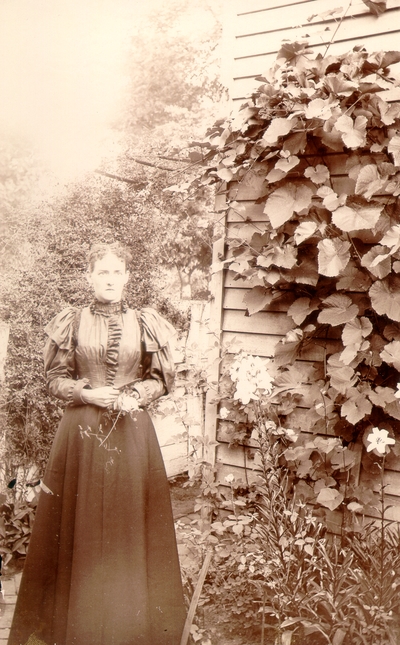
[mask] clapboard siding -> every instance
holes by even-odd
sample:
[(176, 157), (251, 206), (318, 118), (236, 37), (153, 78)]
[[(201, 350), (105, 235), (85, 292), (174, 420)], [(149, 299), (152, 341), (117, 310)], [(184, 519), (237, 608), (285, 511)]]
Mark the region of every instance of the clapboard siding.
[[(277, 8), (277, 10), (264, 13), (266, 18), (271, 20), (265, 24), (265, 30), (262, 30), (262, 25), (260, 20), (261, 14), (257, 14), (258, 22), (258, 28), (254, 25), (255, 32), (248, 35), (237, 37), (235, 52), (235, 59), (257, 56), (263, 54), (276, 53), (280, 48), (283, 41), (292, 40), (307, 40), (311, 47), (318, 46), (324, 47), (331, 41), (333, 33), (337, 25), (335, 21), (326, 21), (323, 25), (311, 23), (299, 28), (290, 27), (282, 29), (273, 29), (279, 17), (286, 17), (289, 21), (291, 17), (290, 13)], [(371, 21), (370, 16), (346, 17), (339, 28), (337, 34), (338, 39), (334, 44), (342, 44), (346, 42), (374, 37), (381, 35), (385, 37), (399, 30), (399, 26), (394, 19), (397, 13), (397, 9), (385, 12), (377, 21)], [(355, 23), (357, 28), (356, 39), (354, 30)], [(304, 11), (300, 6), (299, 14)], [(302, 19), (300, 14), (298, 20)]]
[[(281, 340), (281, 336), (268, 335), (264, 329), (264, 334), (243, 333), (239, 333), (235, 330), (230, 332), (225, 331), (222, 336), (222, 344), (223, 348), (231, 352), (244, 351), (248, 353), (265, 357), (274, 357), (276, 344)], [(331, 341), (327, 342), (321, 340), (320, 342), (316, 341), (304, 348), (300, 355), (302, 360), (315, 361), (323, 361), (327, 355), (340, 351), (342, 349), (342, 345), (340, 341)]]
[(334, 41), (329, 47), (329, 54), (343, 53), (357, 45), (364, 45), (371, 51), (398, 49), (400, 33), (400, 0), (388, 0), (386, 12), (378, 18), (371, 15), (367, 6), (360, 0), (348, 7), (347, 0), (332, 6), (331, 0), (305, 0), (298, 2), (291, 0), (275, 2), (268, 0), (253, 0), (249, 2), (239, 0), (236, 4), (236, 11), (231, 28), (230, 47), (232, 51), (230, 64), (231, 84), (230, 90), (233, 101), (241, 100), (249, 94), (257, 84), (255, 77), (264, 74), (274, 63), (278, 52), (284, 42), (298, 40), (307, 41), (314, 52), (324, 54), (336, 30), (341, 14), (322, 16), (334, 8), (341, 7), (347, 12), (334, 37)]
[[(236, 15), (245, 16), (257, 13), (262, 13), (269, 10), (281, 8), (281, 9), (292, 12), (300, 5), (305, 7), (307, 17), (315, 13), (314, 7), (324, 5), (328, 11), (334, 8), (347, 8), (349, 4), (349, 0), (333, 2), (332, 0), (247, 0), (249, 1), (239, 0), (236, 4)], [(368, 11), (367, 7), (359, 0), (353, 0), (348, 11), (348, 16), (353, 10), (360, 13)], [(388, 0), (387, 7), (390, 8), (396, 6), (396, 0)]]
[[(309, 0), (305, 2), (280, 2), (277, 7), (269, 0), (265, 0), (260, 8), (250, 11), (253, 2), (246, 3), (248, 7), (246, 13), (238, 12), (238, 31), (236, 37), (238, 39), (260, 33), (260, 25), (266, 25), (266, 30), (269, 32), (295, 28), (299, 25), (317, 26), (326, 28), (336, 26), (338, 17), (342, 16), (342, 12), (333, 13), (323, 21), (323, 15), (341, 7), (346, 10), (349, 4), (348, 0), (333, 3), (332, 0)], [(370, 16), (368, 7), (360, 0), (355, 0), (348, 9), (345, 20), (354, 20), (354, 17)], [(400, 0), (388, 0), (386, 15), (391, 13), (392, 8), (400, 7)], [(268, 16), (268, 23), (265, 21)], [(287, 5), (283, 9), (282, 5)]]

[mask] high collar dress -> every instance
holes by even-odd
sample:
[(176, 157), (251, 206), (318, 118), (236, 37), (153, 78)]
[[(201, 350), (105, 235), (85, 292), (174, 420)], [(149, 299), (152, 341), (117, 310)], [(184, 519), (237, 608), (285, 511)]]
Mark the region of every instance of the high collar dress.
[(160, 450), (153, 426), (145, 407), (137, 411), (119, 415), (107, 413), (103, 408), (84, 404), (81, 398), (82, 388), (112, 385), (118, 388), (129, 385), (137, 390), (144, 405), (169, 391), (173, 380), (173, 363), (168, 343), (174, 329), (153, 309), (145, 309), (139, 314), (122, 303), (110, 305), (95, 304), (80, 311), (70, 308), (63, 310), (46, 328), (48, 338), (44, 355), (46, 379), (50, 392), (68, 403), (55, 437), (45, 475), (9, 638), (8, 645), (25, 645), (29, 640), (50, 645), (179, 645), (185, 614), (181, 580), (168, 484)]

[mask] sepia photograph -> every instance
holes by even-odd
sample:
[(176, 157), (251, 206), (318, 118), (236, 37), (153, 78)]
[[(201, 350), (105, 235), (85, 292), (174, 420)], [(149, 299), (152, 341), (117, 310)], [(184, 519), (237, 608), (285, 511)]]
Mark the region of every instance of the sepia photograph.
[(400, 635), (400, 0), (301, 0), (59, 0), (1, 0), (0, 17), (0, 645), (399, 645)]

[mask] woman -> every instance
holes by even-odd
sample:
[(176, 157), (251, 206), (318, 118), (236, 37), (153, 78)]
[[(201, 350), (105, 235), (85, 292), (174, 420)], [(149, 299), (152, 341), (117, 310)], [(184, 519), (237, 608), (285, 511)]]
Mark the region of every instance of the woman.
[(95, 301), (80, 312), (69, 306), (56, 316), (46, 328), (48, 339), (44, 354), (46, 379), (50, 392), (68, 403), (54, 441), (45, 475), (8, 645), (25, 645), (30, 637), (32, 642), (42, 641), (47, 645), (178, 645), (185, 617), (179, 566), (167, 479), (155, 432), (145, 406), (168, 391), (173, 381), (173, 366), (168, 341), (174, 331), (171, 325), (152, 309), (145, 309), (139, 314), (126, 306), (121, 296), (129, 275), (126, 267), (131, 256), (117, 243), (96, 245), (90, 251), (88, 280), (94, 291)]

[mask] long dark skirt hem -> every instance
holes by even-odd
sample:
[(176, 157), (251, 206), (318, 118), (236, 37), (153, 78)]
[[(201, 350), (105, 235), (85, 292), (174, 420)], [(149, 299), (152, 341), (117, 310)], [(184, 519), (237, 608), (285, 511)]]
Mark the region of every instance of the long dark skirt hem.
[(67, 408), (56, 435), (44, 479), (45, 491), (41, 492), (27, 558), (22, 579), (8, 645), (26, 645), (30, 637), (49, 645), (179, 645), (185, 614), (179, 565), (168, 484), (161, 454), (154, 428), (147, 412), (141, 411), (121, 416), (106, 442), (102, 443), (112, 426), (100, 409), (92, 405)]

